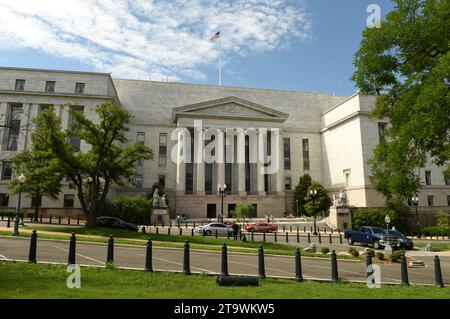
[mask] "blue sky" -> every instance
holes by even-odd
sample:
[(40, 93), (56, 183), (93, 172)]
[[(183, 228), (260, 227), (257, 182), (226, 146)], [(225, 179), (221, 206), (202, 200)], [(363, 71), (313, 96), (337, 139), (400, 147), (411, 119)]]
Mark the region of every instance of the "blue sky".
[(393, 8), (391, 1), (387, 0), (236, 0), (231, 2), (199, 0), (152, 1), (148, 0), (64, 0), (23, 0), (19, 1), (0, 0), (0, 65), (23, 67), (111, 72), (114, 77), (217, 84), (218, 43), (209, 41), (209, 36), (220, 29), (223, 62), (222, 73), (223, 85), (324, 92), (339, 95), (349, 95), (356, 91), (350, 77), (354, 70), (352, 63), (353, 55), (360, 43), (362, 30), (366, 27), (368, 5), (374, 3), (380, 6), (382, 17)]

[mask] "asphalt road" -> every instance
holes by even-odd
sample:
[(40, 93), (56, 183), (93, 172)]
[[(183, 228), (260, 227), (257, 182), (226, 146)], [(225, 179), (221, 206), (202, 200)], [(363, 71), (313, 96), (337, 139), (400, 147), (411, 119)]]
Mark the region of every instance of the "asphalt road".
[[(145, 246), (115, 245), (115, 258), (114, 262), (116, 266), (143, 269), (145, 261)], [(68, 255), (68, 241), (62, 241), (39, 239), (37, 257), (38, 261), (66, 263)], [(157, 270), (181, 271), (183, 266), (183, 249), (153, 248), (153, 267)], [(107, 244), (77, 242), (77, 264), (86, 265), (103, 266), (106, 260)], [(16, 238), (0, 237), (0, 260), (28, 260), (29, 238)], [(192, 272), (220, 273), (221, 256), (219, 252), (199, 251), (191, 250), (190, 259)], [(257, 254), (248, 254), (228, 253), (228, 266), (230, 274), (253, 275), (258, 275), (258, 265)], [(288, 277), (293, 278), (295, 274), (294, 265), (294, 258), (289, 256), (266, 256), (265, 260), (267, 277)], [(331, 276), (331, 267), (329, 259), (302, 257), (303, 275), (305, 279), (322, 279), (329, 280)], [(354, 281), (365, 281), (365, 264), (353, 261), (338, 260), (339, 277)], [(428, 267), (422, 268), (408, 268), (410, 283), (434, 284), (434, 270), (432, 257), (422, 257)], [(381, 282), (400, 283), (400, 264), (383, 264), (381, 268)], [(443, 256), (441, 265), (445, 284), (450, 285), (450, 258)]]

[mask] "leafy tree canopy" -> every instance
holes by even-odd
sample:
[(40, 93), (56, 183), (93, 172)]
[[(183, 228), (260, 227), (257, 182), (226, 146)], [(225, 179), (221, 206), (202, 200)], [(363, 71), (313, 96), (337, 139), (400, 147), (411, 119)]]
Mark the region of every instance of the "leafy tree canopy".
[(305, 199), (306, 195), (307, 197), (308, 188), (311, 186), (312, 180), (311, 176), (308, 174), (304, 174), (306, 175), (301, 176), (298, 184), (295, 188), (293, 192), (293, 210), (296, 214), (297, 212), (297, 203), (298, 205), (298, 214), (301, 215), (307, 214), (306, 213), (304, 206), (306, 202)]
[[(316, 182), (312, 182), (312, 183), (308, 189), (307, 194), (305, 198), (305, 203), (304, 207), (306, 212), (308, 216), (317, 216), (319, 213), (327, 211), (332, 204), (332, 201), (328, 194), (326, 190), (320, 183)], [(311, 191), (313, 192), (311, 195)]]
[(377, 119), (388, 119), (390, 124), (386, 132), (386, 140), (376, 148), (373, 159), (370, 163), (372, 170), (371, 180), (378, 190), (388, 197), (397, 194), (408, 197), (416, 193), (421, 186), (418, 175), (419, 169), (425, 166), (427, 156), (431, 157), (437, 165), (447, 165), (445, 173), (450, 175), (448, 163), (450, 156), (450, 106), (449, 91), (450, 65), (449, 40), (450, 2), (446, 0), (394, 0), (396, 7), (392, 12), (388, 13), (380, 28), (369, 28), (364, 31), (360, 48), (355, 55), (354, 64), (357, 69), (352, 77), (363, 94), (377, 94), (378, 97), (373, 117)]

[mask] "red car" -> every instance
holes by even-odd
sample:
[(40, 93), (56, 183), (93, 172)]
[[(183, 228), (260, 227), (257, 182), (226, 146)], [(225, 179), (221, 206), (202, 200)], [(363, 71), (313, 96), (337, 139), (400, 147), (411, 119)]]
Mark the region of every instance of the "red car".
[(265, 233), (272, 232), (276, 231), (276, 227), (277, 228), (275, 224), (269, 223), (259, 222), (261, 223), (247, 224), (245, 227), (245, 231), (252, 232), (250, 231)]

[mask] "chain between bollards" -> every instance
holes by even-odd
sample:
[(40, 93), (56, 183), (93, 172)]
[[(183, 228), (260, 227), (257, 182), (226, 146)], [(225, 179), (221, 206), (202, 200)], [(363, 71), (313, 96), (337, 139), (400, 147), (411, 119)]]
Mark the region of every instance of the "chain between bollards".
[(146, 249), (146, 257), (145, 266), (144, 270), (148, 272), (153, 272), (152, 261), (152, 240), (149, 238), (147, 242)]
[(259, 278), (263, 279), (266, 278), (265, 269), (264, 250), (264, 249), (262, 245), (260, 245), (258, 251), (258, 274)]
[(69, 245), (68, 264), (69, 265), (75, 265), (76, 263), (76, 236), (74, 232), (72, 232)]
[(33, 230), (32, 232), (30, 244), (28, 261), (32, 263), (36, 263), (37, 261), (36, 257), (37, 253), (36, 254), (37, 248), (37, 234), (36, 230)]
[(191, 275), (190, 268), (189, 244), (188, 240), (185, 240), (184, 247), (183, 266), (183, 274), (187, 275)]
[(338, 272), (337, 259), (336, 253), (334, 249), (331, 254), (331, 281), (335, 283), (339, 282)]
[(227, 252), (227, 247), (226, 243), (223, 243), (222, 247), (221, 258), (221, 275), (224, 276), (229, 276), (228, 269)]
[(295, 257), (295, 280), (298, 282), (302, 282), (303, 280), (302, 272), (301, 257), (301, 253), (299, 248), (296, 248)]

